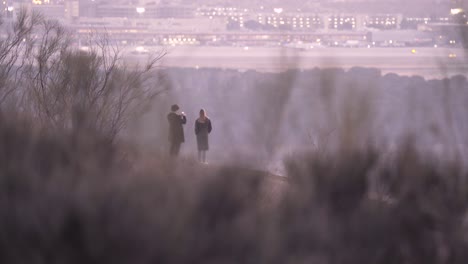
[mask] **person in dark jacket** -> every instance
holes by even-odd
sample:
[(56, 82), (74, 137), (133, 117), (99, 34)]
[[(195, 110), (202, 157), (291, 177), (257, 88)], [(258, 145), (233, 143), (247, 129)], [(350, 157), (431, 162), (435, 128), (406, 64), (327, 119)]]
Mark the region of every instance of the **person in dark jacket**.
[(199, 113), (199, 117), (195, 122), (195, 133), (197, 138), (198, 156), (199, 161), (203, 163), (206, 163), (206, 152), (209, 148), (208, 138), (208, 134), (212, 132), (212, 127), (211, 120), (207, 117), (205, 109), (201, 109)]
[(168, 114), (167, 117), (169, 124), (169, 131), (170, 153), (171, 156), (178, 156), (180, 149), (181, 144), (185, 141), (184, 134), (183, 125), (187, 122), (184, 112), (178, 113), (179, 107), (177, 104), (171, 105), (171, 113)]

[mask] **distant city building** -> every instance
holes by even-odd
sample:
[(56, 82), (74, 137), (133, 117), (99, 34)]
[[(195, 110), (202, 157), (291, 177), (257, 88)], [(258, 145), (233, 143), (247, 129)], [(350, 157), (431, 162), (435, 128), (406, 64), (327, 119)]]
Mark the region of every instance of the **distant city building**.
[(299, 13), (295, 13), (277, 14), (274, 13), (270, 14), (259, 14), (257, 17), (259, 23), (270, 27), (271, 28), (277, 28), (285, 30), (298, 31), (307, 31), (319, 29), (323, 28), (323, 21), (321, 17), (315, 14)]
[[(154, 0), (117, 0), (111, 3), (103, 0), (23, 0), (26, 2), (0, 2), (1, 14), (4, 18), (12, 17), (22, 4), (42, 13), (47, 17), (62, 20), (77, 33), (75, 38), (91, 32), (108, 32), (113, 40), (119, 43), (140, 43), (157, 45), (286, 45), (290, 47), (315, 46), (363, 47), (384, 46), (393, 46), (445, 45), (454, 46), (462, 41), (453, 34), (443, 33), (446, 29), (451, 32), (457, 32), (452, 29), (466, 24), (466, 14), (462, 8), (449, 8), (440, 14), (422, 15), (412, 15), (390, 11), (386, 13), (342, 12), (330, 9), (325, 12), (321, 9), (306, 9), (283, 5), (264, 6), (260, 5), (226, 6), (203, 6), (195, 7), (190, 1), (184, 0), (176, 1)], [(320, 1), (315, 1), (316, 4), (320, 2), (320, 8), (324, 8)], [(369, 3), (363, 0), (361, 4)], [(461, 2), (454, 1), (454, 5)], [(341, 2), (346, 5), (350, 2)]]
[(426, 25), (435, 23), (442, 24), (449, 24), (454, 23), (454, 18), (449, 16), (444, 16), (446, 17), (403, 17), (400, 23), (400, 29), (405, 30), (411, 29), (416, 29), (420, 28), (421, 25)]
[(195, 10), (191, 7), (187, 6), (174, 6), (168, 5), (166, 6), (162, 5), (164, 6), (159, 6), (155, 8), (155, 17), (158, 18), (193, 18), (195, 14)]
[(247, 9), (238, 8), (234, 7), (198, 7), (194, 12), (195, 16), (204, 17), (241, 17), (247, 14), (248, 14), (249, 10)]
[(96, 9), (96, 17), (105, 17), (146, 18), (194, 18), (194, 11), (191, 7), (175, 6), (165, 6), (149, 5), (145, 6), (131, 5), (98, 5)]
[(56, 19), (65, 19), (66, 15), (65, 14), (65, 5), (49, 4), (33, 4), (32, 6), (32, 10), (42, 13), (44, 16)]
[(464, 37), (468, 36), (468, 25), (466, 24), (462, 25), (458, 24), (431, 24), (427, 25), (425, 29), (432, 33), (436, 38), (437, 43), (442, 45), (455, 46), (464, 46), (464, 48), (468, 48), (468, 44), (464, 38)]
[(386, 30), (384, 31), (377, 31), (372, 33), (372, 40), (374, 45), (379, 46), (386, 47), (384, 46), (391, 47), (416, 46), (432, 46), (434, 43), (434, 37), (432, 33), (428, 32), (423, 32), (415, 30)]
[(96, 16), (99, 17), (107, 17), (128, 18), (132, 18), (137, 17), (138, 13), (136, 11), (136, 7), (131, 5), (98, 5), (96, 11)]
[(98, 2), (94, 0), (79, 0), (79, 16), (82, 17), (96, 17), (97, 15), (97, 10)]
[(374, 28), (384, 30), (388, 30), (397, 29), (399, 26), (400, 18), (396, 15), (375, 15), (367, 17), (367, 18), (365, 22), (365, 26), (369, 28)]
[(354, 16), (348, 15), (330, 15), (328, 19), (328, 29), (343, 30), (354, 30), (356, 27), (356, 19)]

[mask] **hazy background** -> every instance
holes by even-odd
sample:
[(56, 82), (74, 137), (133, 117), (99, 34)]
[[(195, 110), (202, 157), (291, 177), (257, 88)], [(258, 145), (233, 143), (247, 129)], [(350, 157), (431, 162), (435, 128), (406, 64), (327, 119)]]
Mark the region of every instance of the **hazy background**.
[[(0, 263), (110, 263), (114, 264), (147, 263), (347, 264), (380, 263), (464, 264), (468, 258), (468, 171), (466, 166), (468, 139), (468, 83), (466, 75), (466, 17), (458, 2), (431, 3), (411, 2), (415, 8), (395, 2), (307, 2), (306, 11), (250, 2), (256, 9), (227, 7), (222, 1), (203, 8), (189, 1), (144, 3), (137, 2), (43, 1), (3, 2), (0, 41), (0, 242)], [(168, 157), (168, 124), (166, 116), (174, 102), (187, 114), (186, 138), (180, 158)], [(213, 123), (207, 164), (197, 163), (194, 124), (199, 108), (205, 108)], [(361, 5), (376, 8), (376, 13), (357, 13)]]
[(233, 70), (201, 69), (176, 69), (163, 71), (169, 78), (171, 90), (155, 100), (153, 109), (131, 128), (130, 137), (147, 147), (151, 146), (167, 152), (167, 134), (166, 115), (172, 103), (178, 103), (187, 114), (188, 122), (185, 127), (186, 141), (181, 151), (184, 155), (195, 157), (196, 145), (193, 129), (199, 108), (206, 109), (214, 127), (210, 140), (209, 160), (215, 163), (241, 161), (255, 168), (281, 171), (283, 158), (291, 155), (319, 149), (335, 148), (341, 143), (340, 139), (348, 134), (358, 141), (363, 140), (379, 148), (390, 150), (398, 145), (409, 136), (414, 137), (414, 142), (428, 154), (445, 155), (457, 148), (466, 156), (467, 130), (464, 114), (466, 110), (464, 103), (468, 95), (466, 77), (458, 76), (441, 80), (426, 80), (418, 76), (408, 77), (392, 74), (383, 74), (377, 69), (352, 68), (348, 72), (340, 69), (291, 70), (284, 73), (260, 73), (252, 71), (240, 72)]

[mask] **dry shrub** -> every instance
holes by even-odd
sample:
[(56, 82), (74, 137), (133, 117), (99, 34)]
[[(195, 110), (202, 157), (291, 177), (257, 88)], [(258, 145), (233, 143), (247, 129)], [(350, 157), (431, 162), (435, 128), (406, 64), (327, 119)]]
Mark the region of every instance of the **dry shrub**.
[[(13, 115), (9, 117), (2, 115), (0, 125), (1, 162), (0, 167), (0, 223), (3, 229), (0, 239), (0, 261), (4, 263), (465, 263), (467, 248), (465, 215), (467, 206), (466, 173), (458, 164), (433, 162), (422, 156), (408, 143), (390, 157), (382, 160), (383, 153), (370, 148), (296, 156), (287, 162), (288, 179), (284, 181), (258, 171), (244, 169), (236, 166), (224, 167), (201, 166), (189, 160), (174, 160), (166, 157), (148, 156), (143, 160), (122, 158), (122, 150), (98, 134), (35, 129), (30, 122)], [(265, 192), (265, 185), (283, 187), (275, 194)], [(265, 203), (273, 203), (273, 199), (265, 199), (265, 195), (277, 196), (278, 206), (265, 206)]]

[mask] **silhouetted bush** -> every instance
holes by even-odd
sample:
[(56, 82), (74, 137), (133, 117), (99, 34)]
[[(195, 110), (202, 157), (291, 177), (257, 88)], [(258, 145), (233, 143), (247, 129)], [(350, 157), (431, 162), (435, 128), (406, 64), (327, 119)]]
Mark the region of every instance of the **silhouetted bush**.
[(234, 167), (201, 166), (191, 160), (172, 160), (162, 156), (122, 157), (124, 150), (98, 134), (82, 131), (78, 133), (56, 130), (42, 130), (18, 116), (1, 115), (0, 120), (0, 196), (0, 223), (3, 230), (0, 239), (0, 263), (463, 263), (467, 260), (466, 213), (468, 197), (466, 171), (456, 162), (439, 162), (421, 155), (409, 142), (390, 155), (371, 148), (347, 147), (336, 152), (330, 151), (291, 155), (286, 164), (287, 178), (269, 175), (263, 172)]

